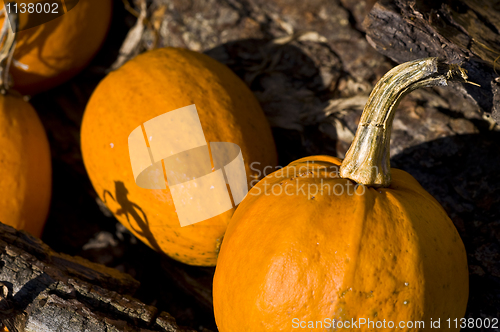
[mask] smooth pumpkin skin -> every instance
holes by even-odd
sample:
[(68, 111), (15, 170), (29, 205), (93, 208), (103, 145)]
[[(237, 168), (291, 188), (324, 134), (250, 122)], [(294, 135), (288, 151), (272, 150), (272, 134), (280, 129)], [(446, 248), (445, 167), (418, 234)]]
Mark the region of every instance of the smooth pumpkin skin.
[[(341, 320), (364, 319), (393, 321), (396, 325), (401, 321), (425, 321), (425, 329), (400, 329), (404, 331), (429, 331), (429, 320), (463, 318), (468, 297), (468, 275), (466, 253), (462, 242), (452, 222), (438, 202), (420, 186), (412, 176), (398, 169), (392, 169), (393, 181), (389, 188), (365, 188), (365, 194), (356, 196), (352, 180), (338, 178), (337, 173), (341, 160), (326, 156), (316, 156), (298, 160), (283, 169), (269, 175), (256, 185), (238, 207), (229, 226), (222, 244), (213, 284), (214, 309), (217, 326), (220, 332), (245, 331), (295, 331), (292, 319), (297, 318), (301, 321), (323, 321), (327, 318)], [(338, 194), (343, 187), (344, 195), (314, 194), (314, 184), (336, 186)], [(279, 187), (286, 188), (291, 195), (279, 194)], [(301, 185), (306, 195), (295, 194)], [(313, 184), (310, 198), (306, 189)], [(330, 329), (322, 328), (304, 330), (325, 331)], [(318, 170), (317, 166), (324, 166), (328, 172)], [(346, 194), (349, 182), (352, 195)], [(372, 331), (365, 325), (360, 331)]]
[(41, 236), (49, 209), (51, 194), (51, 158), (49, 145), (46, 134), (41, 122), (32, 106), (23, 100), (20, 96), (10, 93), (6, 95), (0, 95), (0, 214), (0, 222), (12, 226), (17, 229), (25, 230), (37, 237)]
[[(20, 31), (16, 35), (17, 44), (14, 54), (14, 59), (27, 66), (26, 70), (13, 64), (10, 71), (13, 79), (15, 89), (23, 94), (32, 95), (52, 88), (70, 79), (82, 70), (91, 60), (100, 48), (104, 41), (111, 21), (112, 5), (112, 0), (80, 0), (76, 6), (63, 15), (51, 21), (35, 27)], [(21, 29), (24, 21), (31, 15), (41, 15), (40, 14), (21, 14), (20, 21)], [(29, 1), (36, 4), (42, 0)], [(0, 22), (3, 24), (3, 17)]]
[[(226, 66), (203, 54), (183, 49), (164, 48), (148, 52), (138, 56), (107, 76), (97, 87), (88, 104), (83, 119), (81, 134), (82, 151), (85, 165), (96, 192), (120, 221), (139, 238), (151, 247), (187, 264), (209, 266), (215, 265), (221, 241), (234, 209), (212, 218), (192, 225), (181, 227), (175, 209), (169, 189), (150, 190), (137, 186), (134, 180), (128, 149), (128, 136), (137, 126), (157, 116), (192, 104), (196, 105), (207, 142), (230, 142), (240, 145), (249, 182), (266, 166), (276, 166), (277, 159), (274, 142), (269, 125), (258, 102), (246, 85)], [(260, 162), (252, 170), (249, 166), (251, 162)], [(141, 210), (146, 214), (146, 222)]]

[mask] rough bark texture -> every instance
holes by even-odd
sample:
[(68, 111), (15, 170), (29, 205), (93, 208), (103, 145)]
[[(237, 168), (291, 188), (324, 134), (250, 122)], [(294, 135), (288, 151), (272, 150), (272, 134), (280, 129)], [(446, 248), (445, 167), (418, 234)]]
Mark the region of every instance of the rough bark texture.
[(465, 97), (470, 98), (483, 110), (491, 115), (496, 122), (500, 124), (500, 77), (498, 73), (500, 69), (500, 14), (500, 6), (496, 1), (482, 0), (436, 1), (420, 0), (405, 1), (400, 0), (382, 0), (375, 5), (369, 14), (365, 22), (367, 39), (375, 49), (399, 63), (430, 56), (437, 56), (447, 59), (449, 63), (463, 63), (464, 68), (468, 70), (469, 80), (482, 86), (478, 87), (471, 85), (455, 85), (456, 90)]
[(193, 331), (178, 327), (173, 317), (135, 299), (131, 295), (135, 293), (139, 286), (138, 282), (128, 275), (102, 265), (90, 262), (82, 258), (56, 253), (41, 241), (23, 232), (19, 232), (8, 226), (0, 224), (0, 287), (1, 291), (0, 316), (10, 332), (37, 332), (62, 331), (69, 332), (98, 331), (172, 331), (184, 332)]
[[(186, 266), (157, 254), (141, 243), (120, 225), (97, 198), (84, 169), (79, 146), (79, 129), (85, 106), (92, 91), (108, 70), (140, 52), (163, 46), (186, 47), (206, 53), (226, 64), (240, 76), (255, 93), (272, 126), (281, 166), (307, 155), (324, 154), (342, 157), (349, 146), (364, 104), (375, 82), (396, 63), (370, 46), (366, 39), (362, 22), (373, 3), (354, 0), (161, 0), (136, 1), (133, 5), (140, 19), (126, 11), (121, 0), (115, 0), (114, 18), (109, 37), (99, 55), (85, 71), (66, 84), (31, 99), (48, 132), (53, 157), (54, 179), (52, 206), (43, 240), (55, 250), (82, 257), (132, 275), (140, 284), (134, 296), (142, 302), (172, 314), (179, 324), (201, 331), (206, 327), (216, 331), (211, 302), (211, 279), (215, 269)], [(470, 273), (470, 297), (467, 314), (471, 318), (500, 318), (500, 220), (499, 127), (483, 117), (477, 102), (452, 88), (417, 90), (403, 100), (395, 116), (391, 146), (392, 166), (407, 170), (443, 205), (458, 229), (467, 249)], [(413, 43), (405, 47), (393, 46), (410, 55), (414, 54)], [(483, 84), (474, 78), (470, 69), (471, 81)], [(372, 13), (383, 4), (377, 4)]]

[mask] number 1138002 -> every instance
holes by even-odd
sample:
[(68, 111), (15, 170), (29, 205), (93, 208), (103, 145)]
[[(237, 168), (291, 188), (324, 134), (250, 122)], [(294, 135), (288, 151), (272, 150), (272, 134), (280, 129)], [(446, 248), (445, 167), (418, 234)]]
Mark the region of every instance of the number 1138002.
[(78, 4), (79, 0), (14, 0), (4, 0), (4, 12), (8, 17), (10, 22), (11, 28), (15, 28), (13, 32), (17, 32), (41, 25), (53, 20), (65, 14), (72, 9)]
[(5, 7), (7, 14), (18, 13), (27, 13), (32, 14), (36, 13), (41, 14), (43, 13), (48, 14), (50, 13), (55, 14), (59, 14), (60, 9), (59, 7), (59, 3), (56, 2), (52, 3), (24, 3), (8, 2)]
[(448, 328), (462, 328), (460, 329), (469, 328), (498, 328), (499, 326), (498, 322), (499, 322), (498, 318), (462, 318), (460, 319), (457, 318), (453, 319), (447, 319), (446, 322)]

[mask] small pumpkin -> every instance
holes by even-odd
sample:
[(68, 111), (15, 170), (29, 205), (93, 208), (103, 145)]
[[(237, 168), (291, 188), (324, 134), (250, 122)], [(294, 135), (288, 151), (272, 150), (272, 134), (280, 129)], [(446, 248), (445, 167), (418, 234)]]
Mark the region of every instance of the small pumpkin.
[[(19, 10), (19, 22), (20, 30), (16, 34), (17, 43), (13, 57), (14, 62), (10, 69), (15, 89), (24, 94), (32, 95), (52, 88), (68, 80), (82, 70), (91, 60), (100, 48), (104, 41), (111, 21), (112, 0), (80, 0), (69, 11), (65, 2), (60, 2), (57, 8), (52, 6), (50, 10), (67, 11), (65, 14), (43, 24), (23, 30), (30, 21), (37, 20), (37, 16), (46, 15), (35, 12), (29, 13), (27, 9), (24, 13), (20, 13), (21, 9), (20, 5), (16, 7), (12, 6), (11, 11)], [(29, 2), (35, 5), (47, 1), (35, 0)], [(4, 16), (0, 21), (0, 25), (6, 22)]]
[[(166, 113), (195, 104), (204, 133), (207, 142), (228, 142), (237, 144), (241, 149), (249, 182), (259, 176), (266, 166), (276, 166), (277, 159), (274, 142), (269, 125), (257, 100), (245, 84), (226, 66), (203, 54), (179, 48), (163, 48), (144, 53), (127, 62), (119, 69), (109, 74), (98, 86), (91, 97), (85, 111), (81, 131), (81, 145), (85, 166), (96, 192), (121, 223), (152, 248), (187, 264), (207, 266), (215, 265), (221, 241), (234, 209), (195, 224), (181, 227), (169, 187), (165, 189), (144, 189), (135, 183), (129, 152), (128, 138), (132, 131), (147, 121)], [(201, 169), (200, 165), (190, 164), (192, 170)], [(177, 139), (190, 139), (187, 132), (185, 136)]]
[(15, 92), (11, 91), (5, 94), (0, 94), (0, 207), (0, 222), (12, 226), (17, 229), (25, 230), (37, 237), (41, 236), (49, 209), (51, 193), (51, 158), (48, 140), (41, 122), (32, 106)]
[[(423, 86), (446, 85), (448, 80), (461, 74), (456, 67), (450, 67), (432, 57), (403, 64), (388, 72), (379, 82), (372, 93), (363, 113), (355, 138), (344, 160), (327, 156), (316, 156), (300, 159), (266, 177), (251, 189), (234, 214), (223, 241), (213, 283), (214, 312), (218, 329), (222, 332), (245, 331), (294, 331), (298, 329), (325, 331), (340, 327), (350, 330), (371, 331), (376, 330), (391, 331), (401, 327), (409, 331), (429, 330), (431, 320), (461, 319), (465, 312), (468, 295), (468, 274), (466, 253), (458, 232), (440, 204), (410, 175), (389, 165), (389, 144), (393, 115), (399, 101), (406, 93)], [(411, 321), (424, 321), (425, 327), (401, 325)]]

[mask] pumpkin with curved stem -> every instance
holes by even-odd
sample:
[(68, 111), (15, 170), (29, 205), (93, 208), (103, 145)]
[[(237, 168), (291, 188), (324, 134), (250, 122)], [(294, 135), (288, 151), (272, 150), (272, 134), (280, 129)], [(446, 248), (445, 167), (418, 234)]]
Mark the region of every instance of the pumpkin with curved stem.
[[(111, 20), (112, 0), (80, 0), (74, 7), (61, 16), (42, 24), (16, 33), (16, 42), (15, 51), (13, 56), (14, 62), (10, 69), (14, 84), (14, 88), (21, 93), (32, 95), (52, 88), (68, 80), (82, 70), (91, 60), (100, 48), (106, 36)], [(22, 14), (19, 13), (19, 25), (22, 30), (30, 20), (30, 16), (43, 14), (26, 12)], [(8, 23), (5, 17), (0, 20), (0, 24)], [(57, 10), (65, 11), (66, 6), (59, 6)], [(34, 0), (29, 3), (38, 3), (42, 0)], [(14, 12), (14, 6), (10, 9)]]
[(348, 330), (370, 331), (374, 329), (367, 321), (380, 322), (376, 330), (393, 331), (402, 322), (424, 321), (425, 326), (406, 328), (410, 332), (430, 329), (430, 320), (460, 318), (464, 316), (468, 295), (468, 274), (466, 253), (458, 232), (440, 204), (408, 173), (389, 167), (389, 142), (394, 111), (402, 97), (414, 89), (425, 86), (446, 85), (449, 79), (461, 77), (456, 67), (445, 65), (436, 58), (428, 58), (403, 64), (388, 72), (375, 87), (364, 110), (354, 141), (344, 160), (326, 156), (316, 156), (300, 159), (266, 177), (251, 189), (234, 214), (222, 244), (213, 284), (214, 309), (217, 326), (221, 332), (244, 331), (293, 331), (301, 327), (325, 332), (341, 325)]
[[(138, 56), (107, 76), (98, 86), (91, 97), (84, 114), (81, 133), (82, 149), (85, 166), (97, 193), (119, 220), (140, 239), (154, 249), (187, 264), (211, 266), (215, 265), (220, 244), (234, 208), (206, 220), (190, 225), (181, 227), (170, 189), (146, 189), (136, 185), (129, 155), (128, 137), (138, 126), (162, 114), (195, 104), (204, 134), (207, 142), (226, 142), (235, 143), (240, 147), (249, 181), (267, 166), (275, 166), (277, 157), (269, 125), (258, 102), (246, 85), (228, 68), (206, 55), (183, 49), (165, 48), (148, 52)], [(176, 137), (176, 141), (193, 139), (191, 133), (187, 130)], [(190, 163), (189, 168), (199, 175), (203, 165)], [(171, 131), (177, 128), (163, 128)]]

